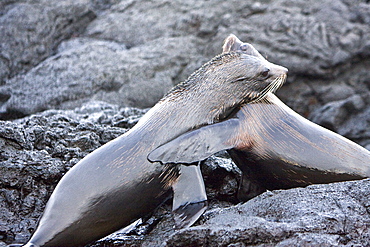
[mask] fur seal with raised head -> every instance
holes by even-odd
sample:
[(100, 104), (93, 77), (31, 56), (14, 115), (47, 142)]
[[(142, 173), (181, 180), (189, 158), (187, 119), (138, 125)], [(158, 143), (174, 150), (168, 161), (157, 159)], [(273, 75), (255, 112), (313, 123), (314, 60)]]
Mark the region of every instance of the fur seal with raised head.
[[(163, 163), (191, 163), (202, 160), (215, 153), (222, 150), (228, 150), (231, 157), (243, 173), (243, 180), (239, 189), (239, 198), (245, 201), (261, 193), (267, 189), (285, 189), (319, 183), (326, 183), (359, 179), (370, 177), (370, 151), (347, 139), (304, 118), (295, 112), (278, 99), (274, 94), (270, 93), (260, 101), (243, 105), (236, 115), (222, 122), (206, 126), (183, 135), (151, 152), (147, 159), (154, 161), (159, 161)], [(250, 55), (261, 57), (258, 51), (248, 44), (242, 42), (232, 35), (224, 47), (224, 52), (228, 52), (238, 50)]]
[(202, 178), (198, 167), (174, 166), (164, 166), (159, 163), (152, 164), (147, 160), (148, 152), (190, 130), (221, 121), (241, 105), (261, 98), (282, 84), (286, 77), (286, 69), (270, 63), (263, 59), (237, 51), (232, 51), (215, 57), (190, 76), (187, 81), (177, 86), (172, 90), (150, 110), (141, 119), (130, 131), (104, 145), (88, 155), (67, 172), (57, 185), (48, 202), (36, 230), (26, 246), (81, 246), (105, 236), (149, 214), (167, 198), (172, 188), (174, 192), (173, 209), (186, 214), (181, 225), (191, 225), (205, 209), (206, 197)]

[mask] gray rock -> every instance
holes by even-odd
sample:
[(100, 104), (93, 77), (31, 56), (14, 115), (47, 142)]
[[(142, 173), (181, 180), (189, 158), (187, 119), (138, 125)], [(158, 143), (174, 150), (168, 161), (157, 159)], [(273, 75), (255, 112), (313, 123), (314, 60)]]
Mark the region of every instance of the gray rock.
[(369, 144), (370, 134), (370, 108), (366, 107), (369, 101), (369, 94), (362, 95), (364, 96), (356, 95), (352, 96), (346, 99), (338, 101), (334, 101), (326, 104), (322, 107), (317, 109), (311, 114), (310, 119), (318, 124), (334, 131), (365, 146)]
[(346, 99), (355, 94), (355, 92), (354, 88), (348, 85), (344, 84), (338, 84), (340, 83), (336, 84), (325, 85), (321, 87), (318, 87), (318, 89), (316, 92), (317, 96), (320, 98), (321, 102), (325, 103), (342, 100)]
[(65, 1), (57, 1), (37, 0), (35, 1), (6, 1), (1, 3), (0, 22), (0, 85), (4, 84), (5, 80), (16, 75), (27, 71), (49, 56), (53, 54), (54, 50), (60, 42), (83, 30), (91, 20), (95, 18), (95, 14), (89, 9), (89, 0)]
[(238, 203), (237, 194), (238, 185), (242, 174), (240, 170), (230, 158), (226, 152), (220, 153), (215, 155), (217, 156), (212, 156), (203, 162), (201, 168), (202, 173), (204, 180), (207, 185), (206, 190), (208, 198), (210, 203), (210, 207), (213, 207), (214, 199), (218, 200), (216, 205), (219, 206), (221, 201), (223, 206), (231, 205), (229, 203)]
[(230, 32), (240, 36), (244, 40), (254, 43), (259, 50), (274, 61), (287, 67), (294, 73), (298, 74), (331, 77), (342, 69), (337, 66), (349, 63), (360, 53), (369, 53), (368, 43), (370, 26), (364, 23), (364, 17), (369, 15), (370, 11), (368, 8), (359, 8), (358, 4), (339, 1), (293, 1), (289, 0), (256, 2), (248, 1), (215, 1), (169, 1), (160, 0), (147, 2), (133, 1), (123, 2), (115, 6), (111, 10), (100, 16), (87, 27), (86, 34), (92, 36), (124, 43), (129, 47), (136, 46), (159, 37), (186, 35), (190, 34), (211, 41), (209, 51), (211, 55), (220, 52), (220, 43)]
[[(76, 31), (82, 37), (62, 44), (58, 50), (64, 63), (64, 53), (66, 48), (78, 49), (78, 43), (93, 46), (100, 39), (115, 41), (120, 47), (140, 47), (145, 50), (157, 51), (159, 56), (168, 58), (165, 63), (159, 62), (158, 67), (167, 69), (152, 70), (144, 65), (154, 63), (151, 57), (141, 56), (139, 51), (129, 53), (133, 61), (139, 61), (145, 66), (123, 66), (130, 70), (125, 78), (126, 71), (112, 71), (104, 66), (104, 60), (109, 58), (103, 54), (96, 64), (102, 64), (101, 69), (89, 65), (86, 68), (98, 71), (107, 70), (110, 77), (99, 76), (104, 80), (108, 80), (108, 88), (90, 87), (85, 82), (91, 75), (83, 75), (76, 62), (68, 61), (76, 66), (76, 74), (67, 81), (57, 74), (51, 75), (47, 78), (37, 75), (40, 81), (31, 79), (36, 75), (34, 71), (21, 78), (10, 81), (6, 87), (0, 90), (0, 108), (4, 119), (24, 116), (40, 110), (51, 108), (73, 108), (90, 98), (127, 106), (146, 107), (153, 105), (170, 86), (181, 81), (205, 61), (219, 52), (224, 38), (230, 33), (235, 33), (242, 39), (252, 43), (272, 61), (288, 67), (290, 71), (287, 84), (279, 95), (283, 100), (304, 116), (310, 115), (313, 110), (333, 100), (340, 100), (364, 90), (369, 91), (368, 57), (370, 46), (368, 42), (370, 11), (366, 3), (340, 0), (319, 2), (313, 1), (293, 1), (289, 0), (254, 2), (224, 1), (209, 2), (205, 1), (169, 1), (160, 0), (145, 2), (132, 0), (119, 2), (114, 0), (100, 1), (91, 1), (89, 6), (96, 11), (98, 18), (89, 24), (86, 31)], [(61, 96), (57, 89), (46, 97), (44, 92), (32, 94), (16, 86), (29, 80), (39, 83), (46, 80), (50, 86), (54, 84), (49, 81), (59, 81), (62, 87), (69, 88), (71, 79), (75, 82), (75, 87), (83, 91), (77, 95), (77, 90), (66, 90), (65, 94), (71, 91), (73, 96)], [(176, 36), (177, 46), (169, 48), (167, 39)], [(37, 102), (30, 110), (22, 109), (26, 102)], [(8, 0), (5, 4), (7, 10), (19, 6)], [(120, 54), (110, 56), (115, 65)], [(54, 66), (54, 62), (47, 60), (41, 66), (51, 62), (50, 66)], [(272, 26), (271, 19), (276, 20)]]
[[(312, 113), (325, 105), (335, 101), (346, 100), (347, 98), (357, 94), (359, 95), (363, 95), (365, 99), (367, 94), (369, 93), (369, 88), (370, 74), (368, 70), (370, 63), (364, 60), (359, 63), (351, 66), (337, 77), (332, 79), (316, 78), (301, 76), (288, 76), (288, 81), (282, 88), (277, 91), (277, 95), (287, 104), (303, 116), (308, 117), (315, 113)], [(368, 107), (369, 103), (366, 100), (364, 110)]]
[(222, 209), (215, 209), (209, 212), (204, 216), (206, 219), (203, 224), (174, 232), (167, 238), (162, 246), (288, 246), (370, 246), (370, 217), (369, 212), (370, 180), (338, 183), (326, 185), (315, 185), (304, 188), (267, 192), (245, 203)]
[(107, 102), (124, 106), (137, 106), (143, 108), (154, 105), (175, 83), (174, 81), (184, 77), (182, 73), (189, 73), (188, 70), (198, 66), (202, 58), (197, 54), (197, 50), (191, 37), (183, 37), (181, 38), (162, 38), (148, 43), (144, 46), (139, 46), (128, 50), (122, 45), (114, 42), (94, 40), (84, 38), (62, 43), (59, 49), (61, 52), (54, 56), (50, 57), (31, 70), (24, 76), (13, 79), (6, 85), (0, 88), (0, 95), (4, 95), (1, 114), (3, 119), (15, 118), (48, 109), (63, 108), (73, 108), (91, 99), (96, 100), (103, 100)]
[(0, 121), (0, 206), (0, 240), (10, 242), (25, 242), (35, 228), (37, 221), (43, 210), (47, 200), (55, 186), (65, 172), (86, 155), (100, 146), (126, 132), (127, 128), (131, 128), (146, 111), (132, 108), (122, 108), (102, 102), (91, 102), (73, 111), (51, 110), (24, 119), (20, 119), (14, 122)]

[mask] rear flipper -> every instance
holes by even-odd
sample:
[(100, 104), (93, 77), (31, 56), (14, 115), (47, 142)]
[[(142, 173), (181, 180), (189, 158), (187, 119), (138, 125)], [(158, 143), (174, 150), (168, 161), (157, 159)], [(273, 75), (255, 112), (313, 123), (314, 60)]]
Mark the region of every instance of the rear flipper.
[(174, 195), (173, 200), (173, 206), (172, 208), (177, 229), (191, 226), (199, 217), (203, 214), (207, 207), (207, 198), (203, 178), (200, 170), (200, 166), (180, 166), (180, 175), (177, 182), (173, 186)]

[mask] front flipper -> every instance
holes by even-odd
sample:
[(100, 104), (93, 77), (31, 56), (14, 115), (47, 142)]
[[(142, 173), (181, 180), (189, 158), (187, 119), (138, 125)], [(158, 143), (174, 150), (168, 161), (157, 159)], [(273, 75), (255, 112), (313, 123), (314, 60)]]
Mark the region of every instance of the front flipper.
[(239, 128), (239, 119), (233, 118), (222, 122), (211, 125), (208, 125), (199, 129), (186, 133), (152, 151), (148, 156), (148, 160), (152, 162), (160, 162), (164, 164), (171, 163), (177, 163), (188, 164), (204, 160), (213, 154), (222, 150), (226, 150), (234, 147), (236, 145), (229, 140), (236, 135)]
[(203, 178), (200, 170), (200, 166), (180, 166), (180, 175), (177, 182), (172, 186), (174, 193), (173, 200), (173, 204), (172, 208), (177, 229), (178, 228), (182, 228), (190, 226), (203, 214), (207, 207), (207, 198)]

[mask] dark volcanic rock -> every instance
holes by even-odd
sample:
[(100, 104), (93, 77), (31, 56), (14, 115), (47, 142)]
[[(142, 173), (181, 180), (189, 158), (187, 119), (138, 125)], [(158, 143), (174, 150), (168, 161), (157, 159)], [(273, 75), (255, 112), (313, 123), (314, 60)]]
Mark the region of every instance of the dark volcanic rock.
[(220, 41), (230, 33), (237, 33), (241, 38), (255, 44), (257, 48), (273, 60), (287, 67), (294, 73), (317, 76), (332, 77), (337, 65), (348, 63), (360, 54), (366, 54), (370, 53), (368, 17), (369, 11), (365, 3), (361, 9), (358, 2), (328, 1), (293, 1), (289, 0), (256, 2), (252, 1), (197, 1), (193, 0), (183, 1), (164, 1), (159, 0), (146, 2), (132, 1), (124, 1), (114, 7), (108, 12), (101, 15), (88, 26), (86, 34), (90, 36), (125, 43), (130, 48), (161, 37), (181, 36), (191, 34), (201, 38), (211, 40), (209, 52), (214, 55), (220, 52)]
[[(289, 68), (288, 82), (278, 94), (287, 103), (300, 113), (307, 116), (314, 110), (334, 100), (341, 100), (352, 95), (369, 91), (370, 74), (368, 73), (370, 48), (369, 39), (370, 27), (369, 23), (370, 9), (367, 1), (296, 1), (286, 0), (257, 2), (253, 1), (167, 1), (163, 0), (147, 1), (96, 1), (92, 0), (68, 1), (53, 5), (52, 2), (39, 0), (15, 4), (12, 0), (4, 2), (3, 20), (8, 22), (2, 26), (7, 33), (11, 33), (12, 26), (39, 18), (40, 14), (32, 12), (22, 13), (20, 6), (29, 6), (38, 11), (37, 4), (45, 4), (42, 15), (53, 16), (68, 9), (73, 17), (68, 25), (58, 24), (63, 18), (41, 20), (34, 29), (40, 33), (49, 32), (49, 28), (39, 25), (51, 25), (66, 27), (52, 30), (50, 37), (52, 45), (46, 46), (40, 36), (31, 35), (35, 40), (35, 47), (41, 46), (46, 47), (36, 62), (27, 62), (23, 64), (9, 55), (0, 57), (18, 64), (19, 69), (1, 69), (5, 74), (13, 73), (12, 77), (22, 71), (32, 70), (24, 76), (18, 77), (6, 82), (5, 86), (0, 89), (0, 117), (4, 119), (15, 118), (51, 108), (73, 108), (88, 98), (94, 98), (123, 106), (150, 107), (173, 85), (183, 80), (202, 63), (221, 51), (222, 40), (230, 33), (234, 33), (242, 39), (253, 44), (271, 61)], [(73, 32), (80, 38), (67, 42), (72, 50), (59, 49), (58, 54), (45, 60), (36, 68), (32, 67), (48, 56), (53, 55), (56, 45), (70, 37), (66, 32), (76, 26), (80, 27)], [(17, 47), (9, 49), (14, 39), (4, 37), (2, 44), (6, 49), (1, 52), (13, 51), (14, 56), (19, 53), (33, 57), (32, 53)], [(6, 18), (12, 11), (27, 18)], [(98, 17), (92, 21), (84, 15), (90, 16), (90, 7)], [(112, 50), (112, 46), (130, 48), (126, 51)], [(23, 40), (27, 32), (22, 32), (18, 39)], [(7, 62), (3, 62), (3, 66), (9, 67)]]
[(1, 1), (0, 7), (0, 86), (5, 80), (30, 69), (46, 58), (54, 53), (54, 50), (61, 41), (71, 37), (71, 36), (84, 30), (88, 23), (95, 18), (95, 14), (89, 9), (89, 0), (61, 1), (35, 0), (37, 1)]
[(0, 172), (1, 176), (0, 185), (0, 240), (24, 242), (34, 230), (38, 218), (42, 212), (46, 202), (56, 184), (66, 171), (79, 161), (83, 157), (103, 144), (117, 137), (125, 132), (135, 124), (145, 111), (131, 108), (121, 108), (101, 102), (92, 102), (73, 111), (60, 111), (52, 110), (14, 122), (0, 121)]
[(334, 101), (327, 104), (313, 112), (310, 118), (315, 122), (340, 134), (361, 144), (365, 146), (370, 144), (370, 108), (364, 107), (370, 102), (369, 98), (370, 94), (366, 94), (362, 96), (355, 95), (346, 99), (338, 101)]
[(205, 216), (204, 224), (175, 232), (166, 239), (164, 246), (296, 246), (370, 246), (370, 216), (369, 212), (370, 186), (370, 180), (359, 181), (338, 183), (326, 185), (314, 185), (304, 188), (267, 192), (245, 203), (227, 208), (211, 210)]
[[(12, 79), (0, 89), (0, 95), (4, 95), (3, 110), (0, 114), (5, 119), (14, 118), (27, 115), (47, 109), (76, 107), (89, 99), (102, 100), (123, 106), (137, 106), (143, 108), (154, 105), (174, 84), (173, 79), (178, 78), (184, 69), (187, 73), (189, 66), (194, 69), (199, 65), (199, 55), (191, 37), (160, 39), (142, 46), (137, 47), (127, 50), (124, 45), (113, 42), (88, 39), (75, 39), (62, 44), (57, 55), (50, 57), (23, 76)], [(183, 49), (190, 51), (184, 54)], [(5, 98), (6, 94), (10, 97)]]

